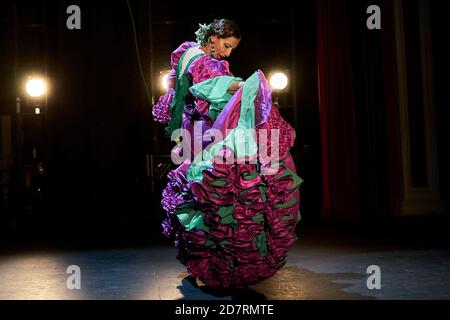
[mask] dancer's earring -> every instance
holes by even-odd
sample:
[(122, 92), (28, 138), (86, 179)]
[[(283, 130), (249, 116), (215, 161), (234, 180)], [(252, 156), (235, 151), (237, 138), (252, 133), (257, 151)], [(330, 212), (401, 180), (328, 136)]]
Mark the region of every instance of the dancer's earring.
[(209, 41), (211, 45), (210, 54), (211, 57), (214, 58), (215, 50), (214, 43), (210, 37), (210, 41)]

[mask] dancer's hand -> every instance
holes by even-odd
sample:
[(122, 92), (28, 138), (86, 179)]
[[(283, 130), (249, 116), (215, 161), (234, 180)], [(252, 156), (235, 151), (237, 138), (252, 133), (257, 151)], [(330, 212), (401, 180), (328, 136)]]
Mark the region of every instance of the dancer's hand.
[(227, 91), (230, 93), (234, 93), (235, 92), (241, 87), (244, 85), (244, 81), (237, 81), (233, 82), (230, 86)]

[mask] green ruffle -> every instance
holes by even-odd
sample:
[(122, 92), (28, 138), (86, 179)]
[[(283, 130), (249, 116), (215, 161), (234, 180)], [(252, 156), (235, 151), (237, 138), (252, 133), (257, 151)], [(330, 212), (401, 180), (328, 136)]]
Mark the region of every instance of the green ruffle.
[(191, 231), (194, 229), (206, 231), (209, 231), (209, 229), (204, 223), (204, 216), (203, 212), (194, 208), (195, 205), (191, 202), (185, 204), (176, 208), (176, 214), (180, 222), (185, 228), (187, 231)]
[(233, 217), (234, 207), (235, 206), (223, 206), (215, 213), (221, 217), (221, 224), (225, 225), (229, 225), (233, 227), (236, 227), (237, 225), (237, 220)]
[(260, 256), (265, 257), (267, 254), (268, 249), (267, 248), (267, 240), (264, 229), (263, 231), (262, 229), (261, 232), (253, 239), (253, 243), (255, 243), (259, 251)]

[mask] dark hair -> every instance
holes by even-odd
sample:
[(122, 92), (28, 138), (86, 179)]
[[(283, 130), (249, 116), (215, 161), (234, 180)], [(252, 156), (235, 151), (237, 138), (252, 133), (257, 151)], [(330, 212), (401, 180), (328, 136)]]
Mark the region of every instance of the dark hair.
[(226, 19), (220, 19), (218, 20), (216, 19), (212, 22), (211, 27), (211, 31), (210, 36), (212, 35), (216, 35), (217, 37), (222, 38), (234, 37), (238, 39), (241, 39), (241, 35), (240, 30), (238, 26), (234, 21)]
[(223, 38), (234, 37), (241, 40), (241, 35), (240, 30), (238, 26), (234, 21), (226, 19), (215, 19), (212, 23), (208, 25), (204, 25), (200, 24), (200, 28), (195, 33), (197, 37), (197, 42), (204, 46), (208, 43), (211, 36), (214, 35), (219, 38)]

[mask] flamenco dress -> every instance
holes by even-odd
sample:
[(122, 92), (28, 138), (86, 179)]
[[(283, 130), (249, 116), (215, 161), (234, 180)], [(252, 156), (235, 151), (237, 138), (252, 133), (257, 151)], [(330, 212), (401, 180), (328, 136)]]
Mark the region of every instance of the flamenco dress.
[[(276, 105), (272, 103), (271, 90), (263, 73), (259, 70), (246, 80), (243, 86), (232, 95), (226, 91), (233, 81), (243, 80), (232, 75), (227, 61), (215, 59), (202, 53), (196, 42), (186, 42), (176, 49), (171, 56), (172, 72), (169, 78), (170, 88), (152, 108), (155, 121), (167, 124), (166, 133), (172, 135), (177, 128), (182, 129), (182, 138), (172, 152), (180, 160), (177, 167), (168, 173), (168, 182), (163, 192), (162, 205), (167, 215), (162, 224), (164, 235), (172, 239), (178, 250), (177, 259), (186, 266), (188, 273), (210, 287), (234, 288), (244, 288), (271, 277), (286, 264), (287, 254), (297, 240), (295, 229), (301, 217), (299, 210), (299, 188), (303, 181), (297, 174), (295, 165), (290, 152), (295, 140), (295, 131), (282, 117)], [(212, 129), (222, 134), (220, 139), (205, 139), (203, 135)], [(194, 151), (181, 147), (188, 142), (202, 146)]]

